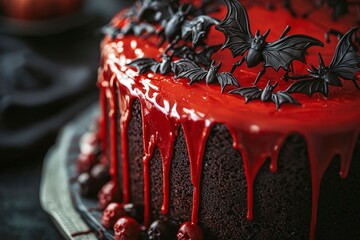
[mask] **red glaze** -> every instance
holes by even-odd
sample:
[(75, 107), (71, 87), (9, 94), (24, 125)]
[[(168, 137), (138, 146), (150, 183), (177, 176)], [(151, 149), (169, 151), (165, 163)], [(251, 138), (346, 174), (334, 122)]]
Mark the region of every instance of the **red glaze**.
[[(128, 174), (129, 170), (128, 165), (128, 153), (127, 148), (128, 150), (127, 141), (127, 131), (128, 125), (131, 115), (131, 105), (130, 98), (125, 94), (123, 94), (118, 91), (118, 96), (120, 96), (119, 103), (120, 110), (121, 112), (120, 119), (121, 143), (121, 149), (122, 149), (121, 153), (122, 161), (123, 191), (123, 203), (128, 203), (129, 201), (129, 178)], [(114, 142), (118, 144), (117, 140)]]
[(198, 223), (198, 215), (200, 200), (200, 185), (202, 165), (203, 156), (205, 148), (205, 144), (211, 128), (211, 121), (184, 120), (182, 124), (184, 131), (190, 162), (191, 181), (194, 187), (193, 193), (193, 197), (192, 220), (191, 218), (192, 223)]
[[(108, 92), (107, 90), (107, 96), (109, 93), (109, 102), (110, 108), (109, 117), (110, 123), (109, 121), (110, 127), (110, 148), (111, 152), (110, 165), (111, 166), (110, 171), (111, 180), (112, 180), (114, 187), (115, 190), (119, 187), (118, 180), (117, 169), (119, 168), (117, 160), (118, 158), (117, 143), (116, 134), (117, 136), (116, 115), (116, 111), (119, 111), (116, 106), (117, 106), (115, 102), (116, 100), (115, 98), (110, 96), (115, 96), (115, 89), (110, 87)], [(112, 84), (111, 81), (110, 84)]]
[[(177, 121), (164, 115), (162, 111), (152, 107), (148, 105), (144, 102), (142, 102), (143, 130), (144, 146), (145, 154), (144, 163), (145, 161), (147, 166), (150, 159), (146, 156), (152, 156), (154, 152), (154, 147), (157, 146), (159, 150), (163, 160), (163, 173), (164, 197), (163, 204), (161, 209), (164, 214), (166, 214), (168, 210), (169, 182), (169, 175), (171, 163), (172, 153), (175, 137), (177, 133)], [(147, 185), (146, 191), (148, 194), (150, 190)], [(154, 122), (153, 119), (157, 119), (159, 125)], [(147, 179), (149, 179), (148, 172), (146, 172)], [(145, 204), (145, 210), (147, 207)]]
[[(257, 101), (245, 104), (243, 98), (225, 93), (221, 94), (219, 85), (207, 85), (202, 82), (189, 86), (187, 79), (174, 80), (171, 75), (164, 76), (152, 73), (140, 74), (125, 65), (133, 59), (144, 56), (158, 58), (163, 50), (156, 47), (158, 39), (154, 36), (146, 40), (128, 36), (113, 40), (109, 37), (105, 38), (102, 44), (102, 61), (99, 73), (99, 84), (101, 88), (101, 106), (104, 107), (105, 97), (112, 103), (114, 98), (113, 90), (116, 84), (120, 92), (122, 144), (123, 178), (124, 198), (128, 196), (128, 177), (127, 166), (126, 124), (130, 115), (132, 99), (138, 98), (141, 104), (142, 112), (144, 151), (144, 223), (147, 227), (150, 222), (150, 182), (149, 163), (157, 146), (163, 159), (163, 205), (161, 210), (165, 215), (168, 210), (169, 188), (169, 173), (174, 142), (179, 124), (183, 125), (190, 161), (191, 180), (194, 188), (192, 214), (192, 224), (197, 223), (201, 188), (200, 184), (204, 147), (212, 125), (218, 123), (226, 125), (234, 139), (234, 148), (238, 149), (242, 155), (247, 182), (248, 202), (248, 219), (252, 219), (253, 185), (256, 175), (267, 157), (271, 158), (271, 171), (276, 172), (278, 154), (284, 141), (290, 134), (297, 133), (303, 136), (307, 142), (312, 180), (312, 210), (310, 239), (314, 239), (319, 191), (322, 177), (330, 162), (337, 153), (341, 156), (341, 177), (346, 178), (357, 137), (360, 129), (360, 112), (358, 108), (360, 101), (360, 94), (349, 81), (344, 81), (344, 87), (330, 87), (330, 93), (328, 98), (316, 94), (311, 98), (301, 94), (293, 95), (301, 102), (303, 106), (284, 105), (277, 112), (274, 104)], [(269, 42), (276, 40), (288, 24), (293, 27), (289, 34), (300, 33), (307, 34), (324, 41), (324, 34), (327, 28), (320, 24), (327, 21), (336, 29), (345, 32), (352, 27), (354, 20), (347, 16), (337, 23), (332, 23), (328, 12), (317, 12), (308, 20), (293, 18), (283, 9), (273, 12), (254, 6), (248, 10), (253, 33), (258, 28), (263, 34), (269, 27), (272, 31), (268, 38)], [(314, 47), (308, 51), (307, 62), (318, 65), (317, 52), (321, 52), (327, 65), (331, 60), (337, 41), (332, 37), (332, 43), (326, 44), (324, 48)], [(260, 68), (247, 69), (244, 64), (234, 73), (242, 86), (251, 86)], [(279, 90), (285, 90), (290, 85), (280, 78), (285, 72), (268, 69), (266, 73), (260, 81), (259, 86), (263, 88), (268, 80), (279, 81)], [(223, 61), (223, 71), (229, 71), (234, 61), (228, 49), (214, 54), (213, 58), (218, 62)], [(209, 44), (223, 43), (224, 39), (223, 34), (211, 29)], [(112, 149), (111, 164), (112, 176), (116, 178), (119, 170), (115, 162), (116, 155)], [(295, 74), (305, 74), (308, 66), (295, 62), (294, 66)], [(106, 125), (103, 120), (109, 113), (110, 119), (115, 110), (114, 104), (110, 104), (110, 112), (102, 111), (102, 129)], [(118, 16), (112, 24), (121, 26), (123, 22)], [(216, 17), (221, 19), (225, 14), (224, 7)], [(111, 149), (117, 146), (112, 142)], [(272, 19), (265, 23), (263, 19)], [(101, 130), (102, 136), (107, 135)]]
[(99, 116), (99, 131), (98, 129), (99, 138), (101, 139), (100, 144), (101, 151), (103, 154), (101, 158), (101, 162), (105, 164), (108, 163), (109, 160), (108, 160), (106, 155), (108, 147), (108, 139), (107, 134), (110, 134), (107, 132), (108, 116), (108, 111), (107, 113), (108, 105), (108, 100), (106, 93), (109, 88), (108, 82), (102, 81), (100, 80), (102, 79), (99, 73), (98, 79), (98, 83), (97, 83), (99, 90), (100, 113)]

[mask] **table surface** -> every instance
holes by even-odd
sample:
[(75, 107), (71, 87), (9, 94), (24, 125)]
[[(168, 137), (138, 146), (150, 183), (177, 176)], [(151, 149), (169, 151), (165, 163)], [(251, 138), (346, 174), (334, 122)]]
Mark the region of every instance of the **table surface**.
[[(1, 157), (0, 162), (0, 240), (15, 239), (49, 239), (56, 240), (62, 238), (53, 223), (51, 219), (43, 210), (40, 205), (39, 194), (43, 160), (48, 149), (54, 144), (56, 136), (56, 131), (50, 133), (33, 147), (30, 152), (26, 152), (26, 154), (17, 154), (22, 157), (8, 159), (2, 156), (5, 152), (0, 152)], [(95, 16), (91, 22), (86, 26), (59, 35), (43, 37), (37, 37), (1, 36), (12, 38), (17, 42), (22, 41), (35, 52), (49, 59), (75, 66), (84, 65), (89, 66), (93, 69), (95, 74), (92, 80), (96, 84), (96, 69), (98, 65), (99, 57), (99, 46), (101, 38), (101, 34), (96, 34), (96, 30), (108, 22), (113, 15), (122, 7), (128, 4), (130, 0), (125, 1), (109, 0), (98, 1), (96, 0), (87, 0), (86, 5), (87, 11)], [(68, 45), (70, 49), (74, 49), (74, 43), (77, 46), (84, 46), (77, 51), (65, 51)], [(74, 36), (76, 43), (69, 41)], [(21, 148), (14, 151), (22, 152)], [(92, 91), (97, 91), (95, 86)], [(42, 113), (34, 112), (38, 115)], [(8, 131), (17, 131), (12, 129)]]
[(39, 199), (39, 190), (41, 175), (43, 154), (39, 154), (35, 159), (33, 158), (27, 163), (15, 164), (11, 166), (0, 166), (0, 215), (2, 216), (0, 219), (0, 239), (61, 239), (61, 236), (53, 224), (49, 216), (42, 210)]

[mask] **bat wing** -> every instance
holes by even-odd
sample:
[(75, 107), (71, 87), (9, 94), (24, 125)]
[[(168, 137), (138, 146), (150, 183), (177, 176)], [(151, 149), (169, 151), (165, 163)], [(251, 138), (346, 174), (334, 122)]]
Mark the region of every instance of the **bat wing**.
[(212, 54), (219, 50), (221, 46), (222, 45), (215, 45), (213, 46), (207, 46), (201, 51), (195, 54), (194, 53), (194, 58), (195, 62), (205, 66), (209, 66), (211, 63), (211, 58)]
[(259, 88), (255, 86), (251, 86), (253, 87), (245, 87), (239, 88), (229, 91), (229, 93), (233, 94), (237, 94), (243, 96), (245, 99), (245, 103), (246, 103), (252, 100), (259, 99), (260, 99), (262, 92), (263, 91)]
[(182, 77), (187, 78), (190, 80), (190, 84), (194, 83), (196, 81), (200, 81), (204, 79), (207, 73), (207, 71), (201, 68), (191, 61), (186, 59), (182, 59), (172, 63), (172, 69), (175, 75), (175, 78), (179, 78)]
[(263, 50), (263, 57), (265, 61), (265, 67), (271, 67), (277, 71), (282, 68), (286, 71), (290, 71), (290, 64), (295, 60), (302, 61), (305, 65), (306, 61), (305, 58), (305, 54), (308, 48), (312, 46), (323, 46), (322, 42), (316, 39), (305, 35), (297, 34), (295, 35), (291, 35), (283, 38), (277, 41), (269, 43)]
[(325, 96), (328, 96), (328, 85), (325, 80), (324, 80), (320, 78), (313, 78), (309, 80), (301, 80), (297, 81), (290, 85), (286, 91), (288, 93), (303, 93), (309, 96), (311, 96), (315, 93), (317, 92), (321, 93)]
[(175, 78), (178, 78), (178, 75), (183, 72), (187, 71), (191, 69), (199, 67), (195, 64), (195, 63), (187, 59), (181, 59), (176, 61), (171, 64), (172, 66), (172, 71), (174, 72)]
[(195, 45), (207, 36), (208, 33), (211, 26), (219, 23), (220, 22), (216, 19), (209, 16), (204, 15), (200, 15), (189, 21), (185, 21), (183, 25), (182, 26), (182, 37), (185, 39), (189, 37), (191, 34), (191, 37), (193, 45)]
[(181, 29), (182, 31), (182, 37), (183, 39), (187, 39), (192, 33), (192, 31), (193, 25), (192, 25), (190, 20), (185, 20), (183, 24)]
[(135, 26), (133, 26), (133, 32), (135, 36), (139, 36), (143, 34), (144, 32), (148, 32), (146, 33), (151, 34), (155, 32), (156, 30), (154, 26), (146, 23), (141, 23)]
[(155, 60), (156, 59), (150, 58), (140, 58), (134, 60), (127, 65), (132, 66), (133, 66), (137, 68), (138, 72), (142, 74), (150, 71), (156, 73), (159, 71), (160, 63)]
[(352, 40), (352, 36), (354, 32), (360, 29), (359, 27), (356, 27), (347, 32), (340, 40), (336, 48), (334, 56), (329, 66), (330, 71), (347, 80), (357, 80), (356, 73), (360, 71), (360, 66), (359, 68), (360, 60), (360, 55), (358, 55), (353, 47)]
[(219, 74), (218, 73), (217, 78), (219, 83), (221, 87), (221, 92), (223, 92), (225, 87), (228, 85), (240, 86), (237, 79), (231, 73), (227, 72), (224, 72)]
[(277, 93), (273, 93), (272, 96), (272, 100), (276, 105), (276, 109), (278, 110), (282, 104), (287, 103), (292, 104), (301, 105), (297, 100), (288, 93), (284, 91), (278, 91)]
[(238, 0), (225, 0), (227, 7), (227, 14), (224, 20), (218, 24), (215, 28), (220, 31), (223, 32), (226, 37), (226, 40), (222, 48), (228, 48), (231, 50), (233, 57), (237, 56), (242, 55), (249, 49), (253, 37), (250, 31), (250, 26), (246, 10), (245, 9)]
[[(143, 1), (139, 1), (142, 3), (137, 7), (137, 14), (136, 12), (138, 22), (145, 21), (152, 23), (157, 21), (159, 17), (168, 19), (169, 17), (169, 13), (167, 8), (168, 4), (166, 1), (158, 1), (147, 0)], [(160, 17), (155, 15), (160, 14)]]

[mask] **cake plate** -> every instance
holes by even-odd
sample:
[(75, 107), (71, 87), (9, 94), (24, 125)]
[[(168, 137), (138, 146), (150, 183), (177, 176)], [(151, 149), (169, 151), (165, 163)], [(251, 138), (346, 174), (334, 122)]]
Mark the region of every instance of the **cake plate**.
[(55, 145), (50, 149), (44, 161), (42, 177), (40, 189), (40, 200), (42, 207), (50, 216), (56, 226), (65, 239), (87, 240), (91, 240), (100, 238), (105, 239), (113, 239), (113, 233), (103, 228), (100, 222), (101, 213), (97, 206), (97, 200), (82, 197), (79, 193), (76, 178), (76, 160), (79, 153), (79, 140), (82, 134), (86, 132), (90, 124), (98, 115), (98, 104), (94, 104), (65, 126), (60, 133)]

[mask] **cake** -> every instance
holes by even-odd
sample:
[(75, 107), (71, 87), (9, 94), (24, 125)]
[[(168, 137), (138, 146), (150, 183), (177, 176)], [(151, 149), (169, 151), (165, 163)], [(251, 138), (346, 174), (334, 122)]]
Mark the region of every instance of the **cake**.
[[(105, 228), (114, 229), (115, 239), (326, 239), (359, 239), (360, 233), (357, 222), (360, 216), (360, 142), (358, 138), (360, 127), (360, 95), (356, 81), (359, 71), (359, 63), (356, 15), (349, 4), (347, 13), (332, 19), (330, 9), (322, 7), (305, 18), (299, 16), (298, 12), (303, 13), (311, 6), (293, 2), (287, 9), (274, 3), (275, 9), (265, 9), (266, 2), (241, 4), (235, 0), (226, 0), (224, 5), (195, 2), (193, 6), (176, 2), (144, 1), (127, 10), (120, 12), (105, 29), (106, 35), (101, 45), (101, 60), (98, 82), (100, 93), (100, 121), (98, 133), (94, 135), (99, 141), (101, 151), (100, 164), (109, 167), (110, 180), (99, 192), (99, 206), (104, 210), (102, 222)], [(93, 172), (95, 160), (81, 160), (80, 170)], [(330, 43), (323, 36), (329, 31)], [(290, 57), (278, 56), (286, 52)], [(331, 33), (340, 36), (338, 41)]]

